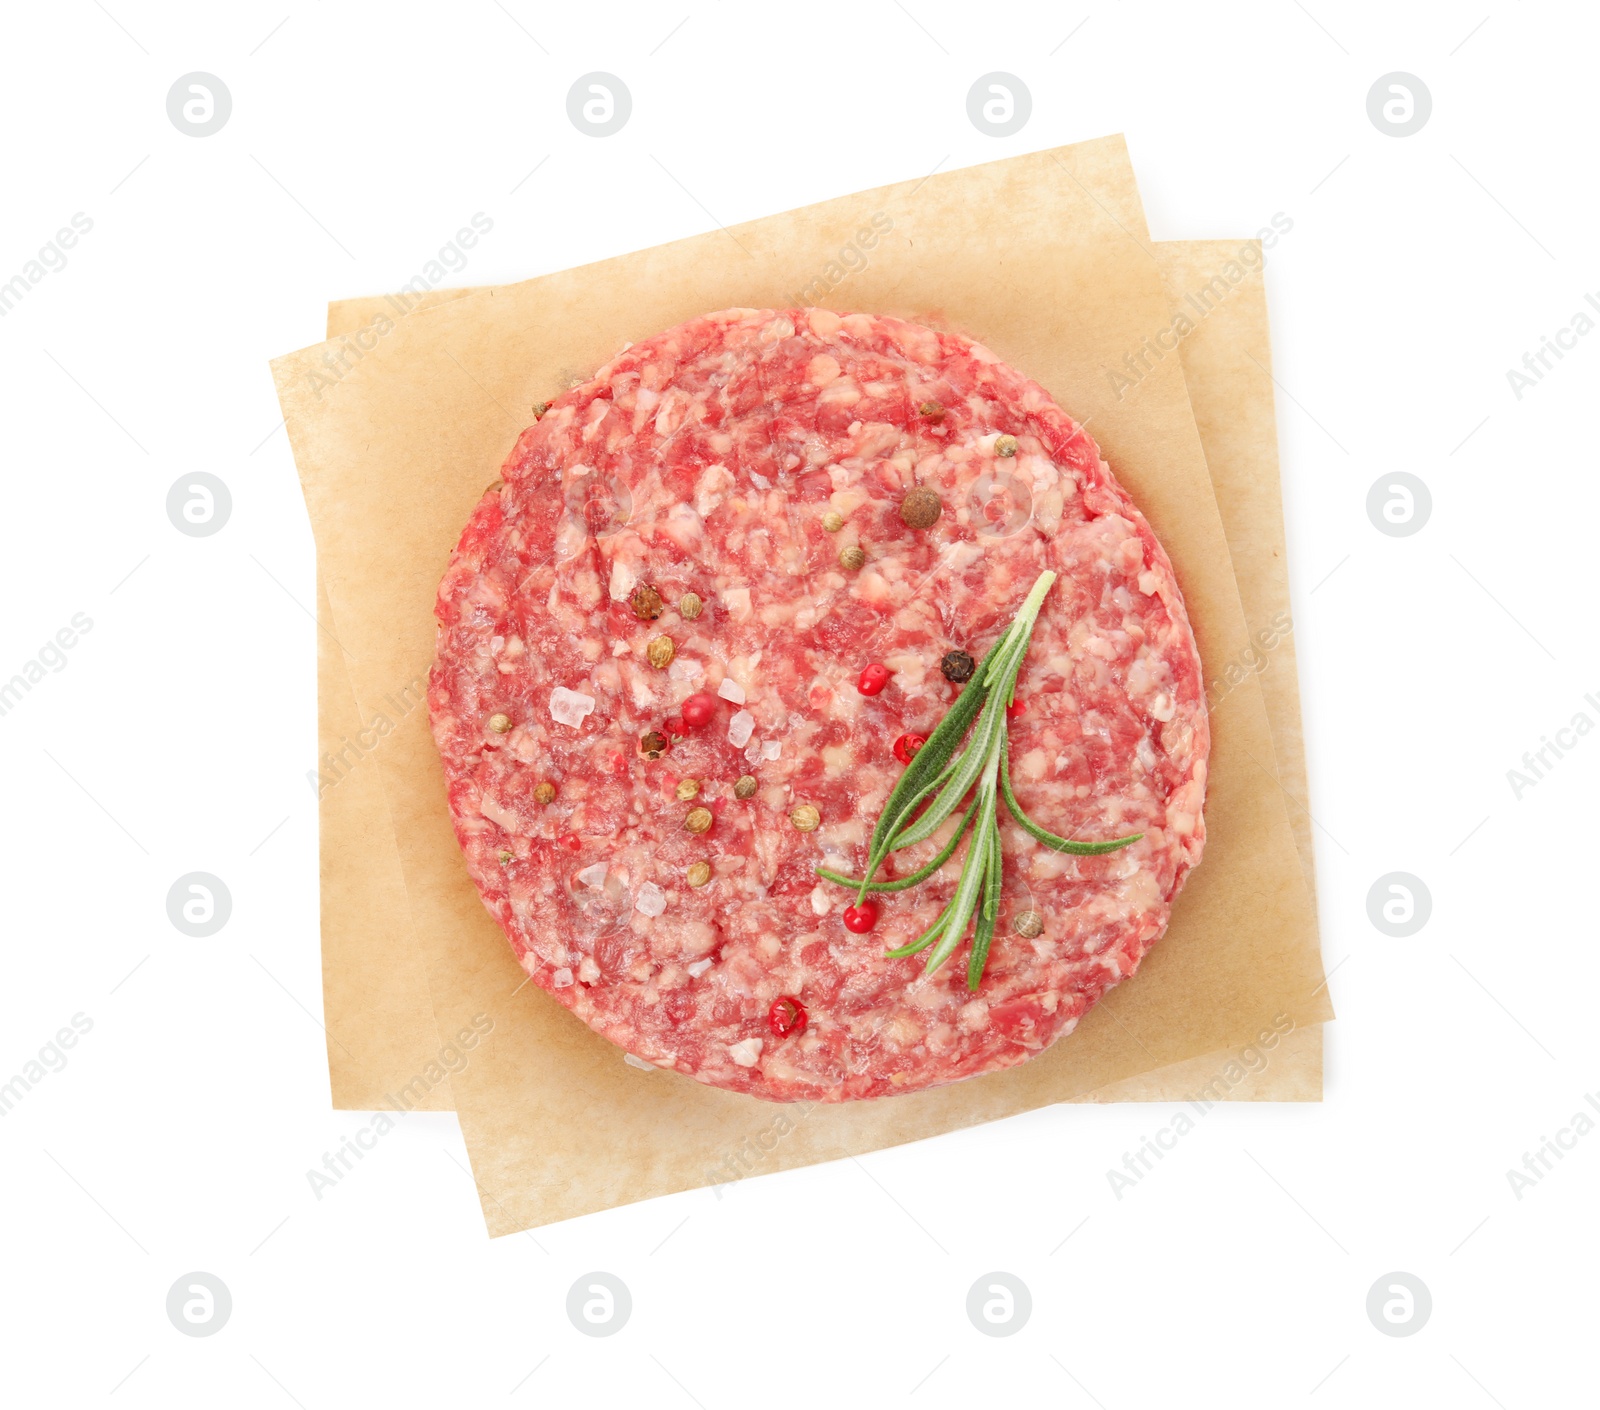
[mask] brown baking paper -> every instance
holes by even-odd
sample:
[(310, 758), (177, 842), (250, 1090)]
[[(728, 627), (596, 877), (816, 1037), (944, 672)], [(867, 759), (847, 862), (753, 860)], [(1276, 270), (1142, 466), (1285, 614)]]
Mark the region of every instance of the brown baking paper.
[(425, 708), (425, 679), (405, 683), (378, 708), (364, 713), (357, 701), (319, 575), (318, 592), (319, 761), (312, 781), (319, 791), (321, 912), (324, 1013), (333, 1107), (342, 1110), (371, 1110), (393, 1106), (404, 1091), (412, 1109), (447, 1110), (453, 1107), (447, 1074), (432, 1082), (427, 1067), (439, 1063), (441, 1048), (428, 983), (426, 956), (414, 933), (397, 843), (375, 754), (385, 741), (396, 717), (408, 708)]
[(1307, 887), (1315, 898), (1313, 842), (1287, 566), (1266, 296), (1261, 263), (1227, 292), (1219, 292), (1228, 272), (1242, 269), (1241, 252), (1250, 248), (1261, 254), (1258, 241), (1218, 241), (1158, 243), (1155, 247), (1174, 310), (1194, 320), (1194, 328), (1180, 343), (1181, 359), (1254, 648), (1252, 660), (1207, 663), (1208, 699), (1214, 719), (1228, 710), (1234, 681), (1245, 671), (1259, 676), (1277, 753), (1276, 781), (1283, 789)]
[[(1254, 241), (1164, 242), (1154, 246), (1173, 314), (1206, 312), (1180, 346), (1180, 356), (1248, 624), (1274, 644), (1259, 657), (1264, 701), (1303, 871), (1314, 898), (1314, 868), (1282, 519), (1265, 287), (1259, 267), (1212, 305), (1223, 269)], [(324, 1003), (335, 1109), (374, 1109), (405, 1091), (425, 1109), (450, 1108), (448, 1081), (420, 1090), (416, 1081), (439, 1056), (440, 1044), (420, 949), (394, 946), (389, 898), (399, 896), (404, 885), (386, 802), (370, 769), (358, 785), (335, 795), (329, 785), (322, 797)], [(1322, 1047), (1320, 1026), (1285, 1037), (1272, 1061), (1235, 1051), (1206, 1055), (1117, 1082), (1073, 1101), (1178, 1101), (1215, 1088), (1223, 1100), (1312, 1101), (1321, 1097)], [(370, 722), (361, 722), (341, 649), (324, 631), (319, 656), (319, 710), (327, 779), (342, 782), (365, 756), (361, 745), (376, 742)], [(461, 289), (343, 300), (328, 305), (327, 337), (349, 335), (402, 306), (417, 312), (481, 291)], [(1220, 707), (1229, 688), (1225, 671), (1217, 680)], [(1236, 1081), (1217, 1084), (1232, 1062)], [(319, 586), (319, 608), (329, 621)]]
[[(1277, 779), (1285, 791), (1302, 871), (1314, 901), (1314, 860), (1284, 535), (1266, 296), (1261, 264), (1228, 289), (1228, 274), (1245, 266), (1240, 251), (1261, 252), (1256, 241), (1159, 242), (1154, 247), (1175, 319), (1181, 311), (1195, 325), (1179, 344), (1180, 357), (1236, 575), (1238, 590), (1257, 653), (1255, 661), (1238, 665), (1259, 675), (1275, 750)], [(1184, 1100), (1204, 1091), (1208, 1100), (1313, 1101), (1322, 1099), (1322, 1028), (1296, 1028), (1272, 1051), (1258, 1047), (1206, 1055), (1105, 1086), (1083, 1098), (1095, 1102)], [(1208, 663), (1208, 701), (1215, 721), (1229, 707), (1231, 663)], [(1303, 943), (1320, 948), (1313, 933)]]
[[(942, 322), (980, 337), (999, 355), (1036, 377), (1086, 423), (1172, 553), (1208, 664), (1244, 656), (1250, 641), (1178, 360), (1168, 358), (1120, 399), (1106, 370), (1171, 319), (1120, 139), (1109, 139), (882, 189), (454, 302), (398, 324), (331, 379), (320, 346), (273, 365), (316, 534), (332, 616), (362, 711), (425, 669), (432, 652), (432, 594), (461, 524), (528, 417), (525, 408), (634, 340), (714, 306), (817, 302)], [(1212, 763), (1208, 852), (1138, 978), (1107, 997), (1068, 1040), (1021, 1068), (935, 1091), (839, 1107), (777, 1108), (662, 1072), (642, 1073), (524, 978), (466, 876), (449, 824), (437, 760), (420, 711), (403, 717), (373, 755), (383, 771), (419, 941), (428, 944), (434, 1007), (445, 1038), (488, 1020), (494, 1031), (451, 1082), (490, 1229), (498, 1234), (661, 1193), (883, 1147), (1083, 1095), (1116, 1080), (1250, 1041), (1280, 1013), (1302, 1029), (1330, 1017), (1314, 942), (1314, 923), (1283, 801), (1259, 682), (1248, 674), (1217, 718)], [(877, 213), (894, 223), (848, 271), (839, 257)]]

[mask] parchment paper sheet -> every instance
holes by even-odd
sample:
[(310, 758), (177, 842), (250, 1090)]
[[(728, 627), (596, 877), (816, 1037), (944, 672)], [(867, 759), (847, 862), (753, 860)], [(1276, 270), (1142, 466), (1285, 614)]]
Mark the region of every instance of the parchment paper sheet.
[[(1292, 632), (1279, 633), (1269, 625), (1290, 616), (1287, 563), (1283, 539), (1269, 333), (1263, 276), (1257, 271), (1236, 286), (1181, 343), (1180, 356), (1249, 626), (1279, 638), (1260, 658), (1264, 701), (1303, 872), (1314, 896), (1314, 866)], [(439, 1058), (440, 1041), (420, 949), (393, 945), (395, 903), (404, 885), (386, 801), (370, 768), (356, 781), (322, 793), (324, 999), (334, 1108), (374, 1110), (402, 1091), (417, 1092), (416, 1077)], [(1265, 1067), (1235, 1051), (1207, 1055), (1117, 1082), (1073, 1101), (1179, 1101), (1208, 1086), (1232, 1064), (1247, 1075), (1222, 1093), (1223, 1100), (1306, 1101), (1321, 1097), (1322, 1047), (1320, 1026), (1294, 1031)], [(325, 631), (319, 639), (320, 746), (343, 781), (364, 757), (353, 690), (338, 643)], [(1189, 297), (1201, 294), (1249, 241), (1161, 242), (1154, 245), (1173, 312), (1197, 312)], [(394, 306), (393, 300), (373, 295), (329, 304), (327, 336), (351, 335)], [(421, 1109), (450, 1109), (448, 1081), (432, 1085), (416, 1102)], [(417, 298), (415, 313), (480, 291), (434, 290)], [(319, 621), (330, 621), (319, 584)]]
[[(1227, 712), (1233, 665), (1259, 675), (1277, 752), (1277, 781), (1282, 785), (1308, 889), (1315, 895), (1312, 832), (1288, 578), (1271, 367), (1271, 348), (1264, 280), (1259, 271), (1248, 276), (1197, 322), (1180, 346), (1183, 367), (1256, 653), (1254, 662), (1208, 662), (1209, 698), (1214, 716)], [(1154, 246), (1174, 308), (1194, 319), (1219, 277), (1252, 241), (1163, 242)], [(1280, 620), (1291, 624), (1286, 633), (1273, 627)]]
[[(1257, 664), (1238, 663), (1259, 675), (1276, 754), (1278, 779), (1288, 798), (1289, 814), (1305, 879), (1314, 899), (1314, 861), (1284, 536), (1265, 283), (1259, 267), (1199, 317), (1217, 278), (1251, 241), (1162, 242), (1154, 245), (1174, 314), (1185, 312), (1196, 324), (1178, 348), (1234, 566), (1240, 595), (1252, 636), (1265, 631), (1274, 644), (1258, 651)], [(1322, 1030), (1313, 1027), (1295, 1030), (1271, 1055), (1233, 1051), (1200, 1057), (1097, 1089), (1085, 1101), (1182, 1100), (1204, 1090), (1228, 1100), (1315, 1101), (1322, 1097)], [(1229, 709), (1229, 663), (1208, 663), (1209, 698), (1215, 717)], [(1273, 624), (1289, 622), (1287, 633)]]
[(409, 1088), (412, 1109), (452, 1110), (448, 1078), (428, 1084), (426, 1066), (439, 1061), (441, 1045), (434, 1017), (423, 950), (414, 933), (397, 845), (378, 765), (371, 755), (386, 740), (374, 716), (388, 723), (397, 710), (392, 706), (363, 714), (358, 704), (319, 576), (317, 611), (318, 626), (319, 792), (322, 950), (324, 1013), (333, 1107), (344, 1111), (388, 1108)]
[[(330, 382), (320, 346), (273, 364), (314, 527), (333, 621), (362, 713), (425, 671), (432, 647), (431, 596), (458, 529), (527, 418), (526, 407), (635, 339), (710, 307), (815, 302), (899, 313), (964, 329), (1034, 376), (1087, 424), (1173, 554), (1208, 665), (1246, 657), (1251, 644), (1178, 358), (1167, 358), (1120, 398), (1106, 372), (1171, 319), (1121, 140), (1113, 138), (890, 187), (461, 300), (400, 323)], [(614, 1049), (529, 985), (466, 878), (448, 824), (438, 766), (421, 710), (404, 714), (372, 755), (382, 770), (442, 1035), (491, 1015), (495, 1032), (452, 1082), (491, 1233), (501, 1233), (695, 1185), (871, 1150), (1087, 1094), (1111, 1082), (1248, 1042), (1282, 1013), (1303, 1030), (1329, 1017), (1311, 909), (1288, 820), (1258, 679), (1250, 673), (1233, 689), (1217, 719), (1208, 810), (1211, 844), (1176, 908), (1172, 927), (1136, 979), (1108, 996), (1070, 1038), (1022, 1069), (907, 1098), (798, 1112), (622, 1065)], [(840, 258), (877, 212), (894, 222), (863, 259)]]

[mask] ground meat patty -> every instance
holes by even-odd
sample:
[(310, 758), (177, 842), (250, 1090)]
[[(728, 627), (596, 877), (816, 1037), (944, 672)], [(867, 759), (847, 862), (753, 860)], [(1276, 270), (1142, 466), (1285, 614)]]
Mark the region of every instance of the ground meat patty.
[[(1208, 734), (1199, 659), (1169, 559), (1088, 436), (1038, 386), (966, 338), (891, 318), (820, 310), (732, 310), (700, 317), (629, 348), (530, 425), (470, 518), (441, 585), (429, 704), (456, 832), (472, 878), (531, 979), (600, 1033), (650, 1063), (763, 1099), (841, 1101), (916, 1090), (1023, 1063), (1063, 1036), (1108, 988), (1131, 975), (1166, 926), (1173, 897), (1201, 854)], [(934, 920), (954, 889), (967, 844), (925, 884), (882, 896), (876, 929), (855, 935), (841, 921), (854, 893), (816, 878), (818, 864), (860, 876), (871, 830), (902, 768), (891, 750), (902, 733), (928, 734), (960, 691), (940, 670), (952, 650), (981, 659), (1045, 568), (1056, 571), (1016, 689), (1021, 711), (1010, 727), (1012, 772), (1021, 807), (1052, 832), (1094, 841), (1143, 831), (1139, 843), (1100, 857), (1063, 856), (1038, 844), (1000, 809), (1004, 884), (999, 923), (979, 992), (967, 989), (967, 942), (930, 978), (923, 957), (885, 958)], [(900, 506), (915, 486), (935, 491), (942, 511), (929, 527), (910, 528)], [(934, 855), (951, 822), (930, 841), (891, 857), (883, 876), (903, 875)], [(714, 699), (710, 723), (685, 726), (682, 706), (693, 693)], [(861, 694), (857, 676), (872, 661), (893, 673), (880, 695)], [(781, 1035), (768, 1012), (782, 997), (806, 1014)], [(821, 818), (809, 831), (790, 818), (806, 804)], [(1016, 921), (1032, 910), (1044, 927), (1026, 938)], [(707, 831), (685, 827), (694, 808), (710, 814)]]

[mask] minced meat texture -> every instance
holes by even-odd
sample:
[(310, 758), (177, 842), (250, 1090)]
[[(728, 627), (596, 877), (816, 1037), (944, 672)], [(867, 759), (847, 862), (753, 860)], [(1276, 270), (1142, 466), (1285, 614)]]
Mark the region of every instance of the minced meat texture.
[[(1086, 433), (1037, 385), (967, 338), (893, 318), (819, 310), (733, 310), (702, 316), (629, 348), (530, 425), (469, 520), (438, 591), (439, 638), (428, 698), (455, 828), (472, 878), (531, 979), (597, 1031), (642, 1059), (710, 1084), (774, 1100), (851, 1100), (925, 1088), (1022, 1063), (1067, 1033), (1107, 989), (1129, 976), (1166, 927), (1173, 897), (1201, 853), (1209, 733), (1199, 659), (1170, 560)], [(856, 935), (841, 920), (855, 893), (816, 877), (817, 865), (860, 876), (872, 827), (902, 770), (892, 746), (902, 733), (929, 734), (961, 689), (940, 668), (952, 650), (982, 658), (1043, 569), (1056, 571), (1019, 678), (1009, 754), (1020, 805), (1050, 831), (1091, 841), (1144, 833), (1133, 846), (1095, 858), (1056, 854), (999, 813), (1004, 862), (1000, 920), (979, 991), (967, 989), (967, 942), (931, 977), (922, 957), (884, 957), (931, 924), (953, 892), (967, 844), (923, 885), (879, 896), (876, 928)], [(900, 506), (916, 486), (936, 492), (943, 511), (927, 529), (908, 527)], [(937, 852), (954, 820), (926, 843), (891, 856), (880, 876), (904, 875)], [(807, 1019), (783, 1034), (767, 1015), (781, 996), (798, 1001)], [(881, 694), (861, 694), (857, 677), (873, 661), (892, 672)], [(714, 703), (708, 724), (685, 725), (683, 704), (697, 694)], [(641, 586), (660, 597), (660, 615), (642, 617), (632, 605)], [(671, 638), (670, 665), (651, 665), (650, 641)], [(1033, 939), (1012, 928), (1026, 910), (1044, 919)], [(790, 818), (808, 804), (821, 820), (808, 831)], [(710, 810), (708, 830), (685, 827), (692, 808)], [(705, 605), (687, 621), (678, 604), (690, 592)], [(689, 884), (694, 863), (710, 864), (709, 882)], [(744, 774), (758, 782), (748, 799), (733, 791)], [(665, 752), (640, 747), (652, 732), (669, 742)]]

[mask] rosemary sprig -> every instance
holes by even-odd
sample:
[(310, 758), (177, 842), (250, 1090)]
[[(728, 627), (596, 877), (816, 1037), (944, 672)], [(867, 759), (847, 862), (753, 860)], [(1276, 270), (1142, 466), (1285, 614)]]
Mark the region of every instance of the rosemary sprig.
[[(955, 892), (935, 922), (914, 940), (886, 954), (897, 959), (931, 948), (925, 971), (932, 974), (951, 957), (972, 924), (973, 937), (968, 966), (968, 989), (978, 990), (994, 934), (1001, 890), (1002, 859), (996, 807), (1000, 797), (1020, 826), (1043, 845), (1071, 855), (1102, 855), (1139, 841), (1142, 833), (1103, 842), (1082, 842), (1058, 836), (1029, 819), (1018, 803), (1010, 780), (1006, 709), (1013, 703), (1016, 684), (1041, 607), (1057, 575), (1047, 570), (1039, 576), (1011, 624), (1002, 632), (958, 697), (897, 782), (872, 833), (865, 876), (855, 879), (819, 866), (823, 879), (856, 889), (858, 906), (869, 891), (899, 892), (926, 880), (947, 862), (970, 826), (973, 832)], [(975, 798), (936, 857), (912, 873), (889, 882), (872, 878), (889, 853), (931, 838), (975, 787)], [(973, 742), (957, 753), (970, 729)]]
[(929, 792), (927, 784), (941, 777), (943, 769), (985, 702), (988, 690), (985, 679), (987, 669), (1007, 639), (1008, 633), (1002, 633), (967, 683), (956, 701), (914, 757), (892, 791), (870, 839), (867, 878), (871, 877), (889, 850), (896, 827)]

